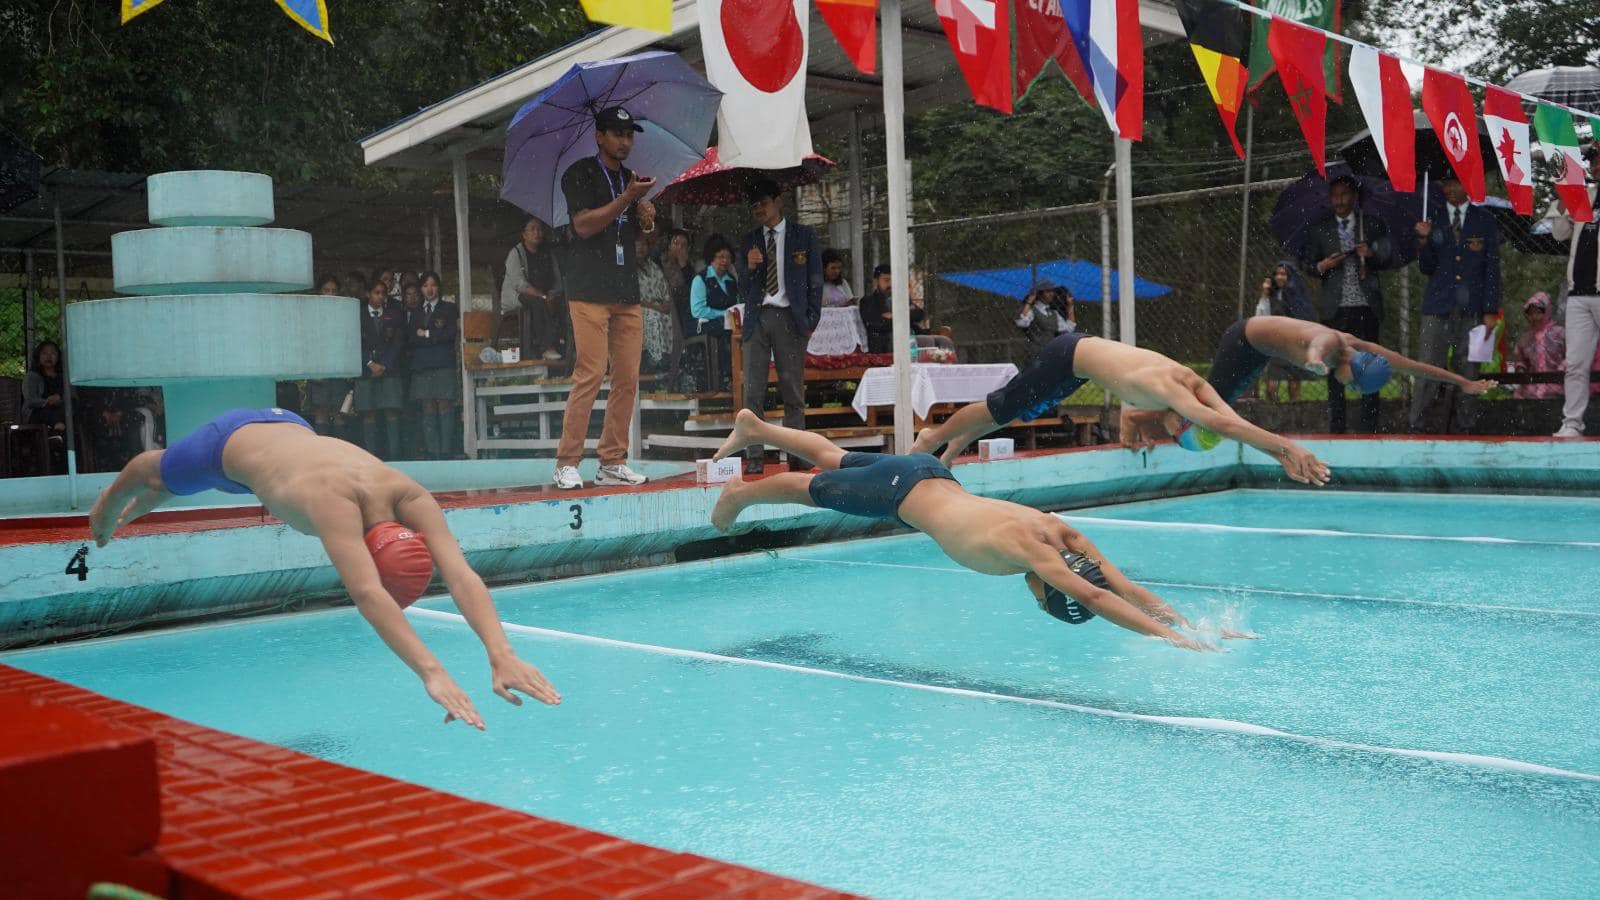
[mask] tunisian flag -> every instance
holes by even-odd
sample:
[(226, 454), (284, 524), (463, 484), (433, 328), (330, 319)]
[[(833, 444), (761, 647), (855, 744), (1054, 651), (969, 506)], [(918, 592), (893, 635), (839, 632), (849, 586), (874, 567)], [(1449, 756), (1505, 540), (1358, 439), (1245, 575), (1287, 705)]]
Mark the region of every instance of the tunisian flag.
[(959, 66), (976, 102), (1008, 114), (1012, 112), (1011, 63), (1009, 4), (1000, 0), (935, 0), (934, 5)]
[(1529, 120), (1523, 110), (1519, 95), (1492, 85), (1487, 87), (1482, 110), (1509, 199), (1515, 212), (1522, 215), (1531, 215), (1533, 208), (1532, 167)]
[(1473, 202), (1484, 202), (1486, 195), (1486, 185), (1477, 132), (1477, 124), (1473, 100), (1465, 82), (1460, 76), (1429, 67), (1425, 71), (1422, 98), (1422, 107), (1437, 136), (1454, 171)]
[(718, 152), (723, 165), (776, 170), (797, 166), (813, 149), (805, 108), (805, 63), (807, 58), (809, 12), (806, 0), (700, 0), (697, 4), (707, 80), (724, 93), (717, 116)]
[(1350, 80), (1373, 141), (1383, 161), (1391, 183), (1397, 191), (1412, 192), (1416, 189), (1415, 144), (1415, 122), (1412, 111), (1410, 87), (1402, 72), (1398, 58), (1364, 45), (1356, 45), (1352, 51), (1348, 69)]
[(817, 9), (855, 68), (865, 74), (873, 74), (875, 67), (875, 54), (877, 43), (876, 22), (877, 0), (816, 0)]
[(1054, 59), (1080, 95), (1091, 107), (1095, 106), (1092, 83), (1065, 13), (1075, 13), (1079, 18), (1087, 46), (1088, 0), (1016, 0), (1015, 13), (1017, 38), (1016, 85), (1018, 98), (1026, 93), (1050, 60)]
[(1307, 142), (1319, 172), (1325, 177), (1327, 92), (1323, 60), (1326, 38), (1322, 32), (1301, 26), (1281, 17), (1273, 16), (1268, 33), (1268, 47), (1291, 107)]

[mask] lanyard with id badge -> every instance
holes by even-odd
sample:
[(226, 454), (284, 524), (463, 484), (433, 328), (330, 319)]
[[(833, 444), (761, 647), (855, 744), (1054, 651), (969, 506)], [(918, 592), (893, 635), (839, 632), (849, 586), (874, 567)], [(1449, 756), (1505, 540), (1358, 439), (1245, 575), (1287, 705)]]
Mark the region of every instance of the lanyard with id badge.
[[(622, 237), (622, 228), (628, 217), (628, 211), (625, 206), (624, 211), (615, 219), (616, 232), (615, 255), (615, 264), (620, 267), (625, 266), (625, 252)], [(606, 167), (598, 154), (595, 158), (605, 179), (613, 201), (622, 193), (617, 188), (611, 177), (610, 170)], [(619, 177), (625, 181), (626, 176), (619, 172)], [(624, 191), (627, 183), (624, 183)]]

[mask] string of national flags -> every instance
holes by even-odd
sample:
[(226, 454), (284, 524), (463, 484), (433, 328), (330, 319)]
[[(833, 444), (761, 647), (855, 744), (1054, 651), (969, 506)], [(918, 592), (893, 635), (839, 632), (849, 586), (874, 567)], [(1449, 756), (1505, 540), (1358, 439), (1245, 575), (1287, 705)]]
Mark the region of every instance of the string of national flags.
[[(330, 32), (326, 0), (274, 0), (290, 19), (313, 34), (332, 44), (333, 40)], [(124, 25), (134, 18), (160, 4), (164, 0), (121, 0), (121, 21)]]
[[(1348, 79), (1396, 190), (1415, 191), (1413, 95), (1400, 65), (1414, 61), (1340, 35), (1340, 3), (1291, 4), (1302, 13), (1298, 20), (1269, 12), (1280, 4), (1257, 0), (1260, 10), (1240, 0), (1175, 0), (1190, 46), (1237, 155), (1245, 156), (1237, 134), (1237, 119), (1248, 92), (1261, 88), (1275, 70), (1319, 170), (1325, 172), (1327, 101), (1342, 102), (1341, 45), (1349, 45)], [(976, 102), (1007, 113), (1053, 61), (1087, 103), (1102, 111), (1113, 134), (1134, 141), (1142, 139), (1144, 76), (1139, 0), (932, 0), (963, 77)], [(1480, 203), (1485, 196), (1484, 164), (1477, 141), (1477, 113), (1469, 82), (1483, 86), (1482, 112), (1509, 199), (1518, 213), (1532, 214), (1532, 130), (1556, 172), (1555, 189), (1576, 220), (1593, 222), (1574, 116), (1585, 117), (1600, 141), (1600, 117), (1431, 66), (1423, 66), (1422, 109), (1469, 196)], [(811, 0), (852, 64), (866, 75), (875, 72), (877, 0)], [(672, 0), (580, 0), (594, 21), (671, 32)], [(786, 0), (724, 0), (753, 22), (791, 6)], [(1535, 104), (1532, 118), (1525, 114), (1524, 103)], [(1012, 20), (1015, 24), (1015, 67), (1012, 52)]]

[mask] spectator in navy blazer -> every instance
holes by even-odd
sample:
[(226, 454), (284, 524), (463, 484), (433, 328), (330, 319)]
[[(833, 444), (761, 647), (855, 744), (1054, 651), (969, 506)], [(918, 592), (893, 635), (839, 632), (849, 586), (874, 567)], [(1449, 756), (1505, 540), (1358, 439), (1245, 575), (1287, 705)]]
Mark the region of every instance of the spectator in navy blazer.
[(362, 418), (362, 446), (375, 455), (379, 454), (378, 424), (380, 411), (385, 425), (384, 459), (398, 459), (401, 453), (400, 424), (404, 400), (403, 370), (399, 364), (405, 349), (405, 316), (402, 301), (389, 299), (389, 284), (381, 278), (373, 278), (359, 314), (363, 371), (355, 383), (354, 406)]
[[(759, 415), (764, 413), (769, 363), (776, 366), (786, 428), (804, 429), (804, 375), (805, 349), (820, 320), (823, 283), (822, 248), (813, 229), (784, 218), (780, 187), (764, 177), (753, 184), (748, 194), (752, 215), (759, 227), (747, 233), (736, 256), (742, 305), (744, 406)], [(747, 461), (751, 472), (761, 472), (765, 448), (758, 443), (747, 450)], [(792, 464), (809, 468), (811, 462), (791, 459)]]
[(460, 388), (457, 355), (459, 340), (459, 312), (456, 303), (440, 297), (440, 277), (432, 271), (423, 274), (421, 285), (422, 304), (408, 315), (405, 338), (409, 347), (408, 358), (410, 400), (421, 409), (424, 452), (432, 458), (446, 459), (455, 456), (455, 439), (459, 437), (455, 408)]
[[(1497, 222), (1487, 209), (1472, 205), (1462, 184), (1453, 172), (1438, 179), (1447, 203), (1431, 210), (1428, 220), (1418, 222), (1414, 228), (1419, 239), (1418, 267), (1429, 279), (1425, 290), (1419, 361), (1442, 368), (1448, 365), (1469, 380), (1477, 380), (1478, 364), (1468, 361), (1469, 331), (1480, 324), (1493, 330), (1500, 307), (1502, 285)], [(1418, 381), (1409, 412), (1409, 423), (1413, 432), (1420, 428), (1425, 414), (1442, 389), (1447, 390), (1456, 406), (1454, 421), (1464, 432), (1475, 425), (1480, 409), (1477, 399), (1436, 381)]]

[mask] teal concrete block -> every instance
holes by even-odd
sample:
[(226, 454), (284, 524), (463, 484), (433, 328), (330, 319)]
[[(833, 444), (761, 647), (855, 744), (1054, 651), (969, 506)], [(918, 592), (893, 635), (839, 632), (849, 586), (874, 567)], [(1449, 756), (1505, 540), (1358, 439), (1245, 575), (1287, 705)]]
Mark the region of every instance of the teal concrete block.
[(170, 383), (163, 386), (168, 445), (187, 436), (223, 412), (240, 408), (266, 408), (276, 405), (276, 382), (271, 379), (210, 379), (203, 381), (193, 381)]
[(275, 216), (272, 180), (269, 176), (254, 173), (212, 170), (165, 172), (147, 178), (148, 217), (152, 224), (163, 226), (256, 226), (270, 224)]
[(358, 300), (307, 294), (197, 294), (106, 299), (68, 305), (69, 350), (74, 384), (101, 386), (131, 386), (230, 378), (285, 380), (358, 375), (360, 364)]
[(123, 232), (112, 236), (114, 287), (120, 292), (137, 295), (242, 292), (274, 293), (306, 290), (314, 284), (311, 235), (291, 229), (189, 226)]

